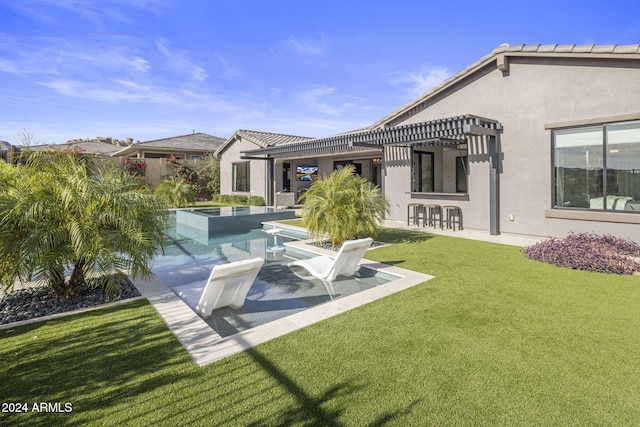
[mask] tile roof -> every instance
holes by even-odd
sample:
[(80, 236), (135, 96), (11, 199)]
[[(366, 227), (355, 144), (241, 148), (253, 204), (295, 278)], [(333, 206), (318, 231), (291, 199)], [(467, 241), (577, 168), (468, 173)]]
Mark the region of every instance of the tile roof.
[(540, 44), (521, 44), (517, 45), (503, 45), (495, 49), (491, 55), (502, 52), (519, 52), (542, 53), (586, 53), (601, 54), (605, 53), (622, 54), (640, 54), (640, 44), (622, 45), (610, 44), (606, 45), (584, 44), (586, 45), (566, 44), (548, 44), (544, 45)]
[(203, 133), (194, 133), (185, 135), (166, 138), (141, 142), (136, 142), (127, 147), (121, 149), (111, 155), (120, 157), (131, 155), (141, 150), (146, 150), (160, 152), (184, 152), (209, 153), (214, 152), (225, 143), (225, 139), (207, 134)]
[(100, 154), (109, 155), (123, 148), (123, 147), (108, 143), (95, 140), (87, 140), (89, 141), (70, 142), (63, 144), (49, 144), (37, 145), (26, 147), (20, 147), (23, 149), (27, 149), (36, 151), (55, 150), (63, 150), (72, 147), (76, 147), (89, 154)]
[(233, 142), (240, 138), (251, 142), (262, 148), (284, 145), (292, 143), (305, 141), (315, 139), (310, 137), (299, 136), (266, 132), (250, 130), (239, 129), (216, 150), (215, 155), (219, 157)]
[(141, 147), (141, 146), (148, 147), (175, 149), (189, 149), (203, 151), (214, 151), (225, 142), (226, 139), (203, 133), (193, 133), (185, 135), (135, 143), (134, 146)]
[(371, 128), (392, 125), (395, 120), (434, 95), (456, 82), (461, 80), (470, 74), (502, 56), (556, 57), (599, 58), (607, 58), (616, 57), (623, 58), (640, 59), (640, 44), (620, 45), (613, 44), (601, 45), (587, 44), (583, 45), (569, 44), (521, 44), (515, 45), (503, 44), (496, 48), (490, 53), (486, 55), (415, 99), (374, 123)]

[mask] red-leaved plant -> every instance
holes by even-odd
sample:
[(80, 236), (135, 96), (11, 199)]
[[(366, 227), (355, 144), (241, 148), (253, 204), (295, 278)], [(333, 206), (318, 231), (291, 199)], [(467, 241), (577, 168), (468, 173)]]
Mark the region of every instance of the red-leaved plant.
[(595, 272), (618, 274), (631, 274), (640, 271), (640, 245), (630, 240), (610, 235), (600, 235), (588, 233), (571, 233), (563, 239), (554, 238), (523, 248), (523, 253), (528, 258), (562, 267)]

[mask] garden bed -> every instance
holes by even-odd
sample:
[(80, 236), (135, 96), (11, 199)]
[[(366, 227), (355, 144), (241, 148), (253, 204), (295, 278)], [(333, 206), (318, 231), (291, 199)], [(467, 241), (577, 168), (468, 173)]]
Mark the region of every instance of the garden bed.
[(570, 233), (566, 238), (560, 239), (554, 238), (523, 248), (524, 255), (531, 259), (562, 267), (595, 272), (618, 274), (638, 274), (640, 270), (640, 246), (632, 241), (614, 236), (585, 233)]
[(5, 294), (0, 301), (0, 325), (38, 318), (50, 315), (68, 312), (101, 305), (118, 300), (128, 299), (140, 296), (139, 292), (128, 279), (120, 290), (119, 295), (106, 295), (104, 289), (84, 287), (81, 294), (76, 297), (65, 299), (61, 299), (52, 294), (48, 287), (28, 287)]

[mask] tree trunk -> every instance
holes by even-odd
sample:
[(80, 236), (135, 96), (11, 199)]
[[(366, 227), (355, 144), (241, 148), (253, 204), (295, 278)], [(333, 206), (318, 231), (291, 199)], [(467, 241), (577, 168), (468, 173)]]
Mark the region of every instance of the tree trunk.
[(50, 284), (51, 288), (56, 296), (60, 298), (65, 298), (66, 288), (64, 273), (64, 269), (54, 268), (50, 270)]
[(85, 263), (83, 259), (76, 261), (72, 274), (68, 283), (65, 283), (64, 272), (56, 271), (51, 274), (51, 282), (50, 284), (53, 291), (59, 298), (71, 298), (80, 295), (83, 289), (85, 280), (83, 268)]
[(66, 297), (68, 298), (80, 295), (83, 289), (83, 286), (85, 282), (85, 278), (83, 269), (85, 264), (84, 259), (81, 259), (76, 261), (74, 268), (67, 287), (67, 293)]

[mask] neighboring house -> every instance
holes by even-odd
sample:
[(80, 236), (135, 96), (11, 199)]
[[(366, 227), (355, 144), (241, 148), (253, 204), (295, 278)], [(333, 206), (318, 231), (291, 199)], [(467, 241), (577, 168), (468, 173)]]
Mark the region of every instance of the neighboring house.
[(44, 144), (23, 146), (13, 147), (13, 158), (21, 152), (36, 151), (49, 151), (72, 150), (100, 157), (106, 160), (114, 161), (110, 156), (132, 142), (132, 138), (124, 141), (119, 140), (108, 137), (98, 137), (93, 139), (82, 139), (70, 140), (63, 144)]
[(131, 141), (121, 141), (108, 138), (99, 137), (94, 139), (80, 140), (71, 140), (64, 144), (47, 144), (24, 146), (20, 147), (21, 150), (44, 151), (52, 151), (70, 149), (76, 149), (88, 154), (109, 156), (123, 148), (123, 146), (131, 143)]
[[(296, 180), (294, 174), (296, 166), (300, 164), (311, 164), (308, 160), (301, 163), (292, 158), (280, 164), (276, 172), (268, 163), (260, 159), (251, 159), (243, 157), (242, 152), (250, 150), (288, 146), (293, 143), (312, 140), (313, 138), (247, 130), (238, 130), (221, 145), (215, 153), (220, 160), (220, 194), (232, 194), (262, 196), (269, 205), (291, 205), (295, 203), (294, 195), (309, 186), (310, 182), (301, 183)], [(276, 190), (282, 194), (278, 195), (278, 200), (274, 199)]]
[(6, 162), (13, 163), (13, 154), (15, 150), (15, 146), (14, 148), (10, 143), (6, 141), (0, 140), (0, 159)]
[(39, 150), (45, 150), (78, 149), (85, 153), (99, 156), (103, 159), (121, 166), (128, 162), (143, 163), (144, 174), (150, 185), (155, 188), (171, 171), (166, 159), (173, 158), (197, 167), (208, 154), (213, 154), (225, 141), (225, 139), (203, 133), (194, 133), (192, 134), (143, 142), (128, 140), (122, 141), (111, 138), (100, 137), (90, 140), (73, 140), (66, 143), (57, 145), (52, 144), (24, 147), (22, 149)]
[(201, 160), (208, 154), (214, 152), (226, 141), (222, 138), (202, 133), (194, 133), (186, 135), (142, 142), (136, 142), (113, 153), (112, 156), (144, 159), (161, 158), (179, 158), (185, 160)]
[(204, 160), (207, 155), (212, 154), (226, 141), (222, 138), (202, 133), (194, 133), (186, 135), (142, 142), (136, 142), (111, 154), (112, 157), (121, 159), (119, 163), (123, 165), (127, 162), (134, 162), (144, 164), (146, 178), (152, 187), (159, 185), (171, 171), (167, 163), (167, 159), (172, 158), (196, 167)]
[[(361, 164), (361, 175), (380, 184), (391, 205), (389, 219), (406, 220), (408, 204), (413, 203), (455, 205), (462, 209), (465, 228), (485, 230), (493, 235), (502, 232), (564, 237), (569, 231), (616, 234), (640, 241), (640, 45), (503, 45), (433, 89), (380, 120), (366, 130), (324, 138), (256, 148), (241, 147), (235, 161), (249, 160), (251, 168), (262, 166), (269, 191), (281, 192), (287, 187), (277, 172), (285, 165), (318, 165), (320, 174), (326, 174), (348, 160)], [(382, 169), (377, 177), (376, 165)]]

